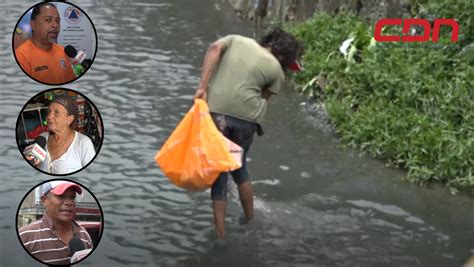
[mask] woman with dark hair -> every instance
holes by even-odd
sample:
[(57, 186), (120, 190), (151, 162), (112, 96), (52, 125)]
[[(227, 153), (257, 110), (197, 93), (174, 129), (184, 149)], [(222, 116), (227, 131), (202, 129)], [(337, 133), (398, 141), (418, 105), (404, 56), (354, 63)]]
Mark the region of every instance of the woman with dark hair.
[(87, 136), (78, 132), (75, 130), (78, 117), (78, 108), (74, 99), (68, 95), (63, 95), (55, 96), (49, 107), (46, 119), (48, 124), (48, 131), (40, 135), (47, 139), (46, 153), (48, 154), (43, 162), (35, 162), (38, 168), (45, 172), (53, 174), (68, 174), (80, 170), (90, 162), (94, 157), (96, 153), (91, 139)]
[[(203, 64), (200, 84), (195, 94), (195, 98), (207, 100), (214, 121), (218, 129), (229, 139), (243, 148), (242, 167), (230, 173), (238, 187), (239, 195), (245, 216), (241, 218), (241, 223), (247, 223), (253, 219), (253, 191), (246, 165), (246, 156), (252, 142), (254, 133), (263, 134), (260, 125), (267, 108), (267, 102), (272, 95), (278, 93), (283, 85), (286, 72), (298, 66), (297, 59), (301, 54), (303, 45), (290, 34), (280, 29), (274, 29), (258, 43), (253, 39), (237, 35), (229, 35), (216, 41), (209, 46)], [(218, 237), (221, 241), (225, 238), (224, 230), (227, 190), (227, 173), (222, 173), (213, 184), (211, 191), (211, 198), (213, 202), (214, 220)]]

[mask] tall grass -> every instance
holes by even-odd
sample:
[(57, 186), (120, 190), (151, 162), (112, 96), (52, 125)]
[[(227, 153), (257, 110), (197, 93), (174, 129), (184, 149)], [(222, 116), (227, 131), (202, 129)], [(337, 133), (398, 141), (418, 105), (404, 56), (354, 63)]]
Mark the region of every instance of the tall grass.
[[(370, 45), (374, 26), (351, 14), (342, 14), (334, 17), (323, 13), (318, 13), (311, 19), (288, 28), (299, 38), (304, 41), (306, 48), (303, 60), (305, 70), (293, 77), (302, 92), (325, 103), (330, 118), (346, 144), (387, 160), (389, 164), (408, 169), (407, 180), (421, 184), (436, 182), (445, 183), (455, 194), (459, 189), (474, 190), (474, 64), (471, 50), (465, 51), (468, 44), (474, 42), (473, 20), (474, 1), (458, 1), (446, 0), (436, 4), (426, 1), (414, 1), (423, 12), (431, 12), (439, 17), (456, 18), (460, 25), (460, 41), (454, 44), (450, 43), (450, 33), (443, 32), (439, 43), (408, 44), (396, 43), (379, 43)], [(349, 37), (354, 37), (354, 53), (346, 58), (338, 49), (342, 42)]]

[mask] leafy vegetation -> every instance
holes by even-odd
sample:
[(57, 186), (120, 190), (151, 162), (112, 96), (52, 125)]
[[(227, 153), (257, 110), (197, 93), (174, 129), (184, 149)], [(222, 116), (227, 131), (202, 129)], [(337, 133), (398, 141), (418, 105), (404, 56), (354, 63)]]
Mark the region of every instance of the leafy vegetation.
[[(474, 21), (473, 17), (474, 1), (461, 1), (447, 0), (439, 2), (420, 0), (412, 2), (413, 10), (447, 18), (456, 18), (460, 26), (459, 42), (450, 44), (450, 31), (441, 31), (440, 43), (375, 43), (372, 39), (374, 26), (351, 14), (342, 14), (334, 17), (324, 13), (318, 13), (311, 19), (288, 28), (305, 43), (305, 53), (302, 59), (305, 70), (293, 76), (300, 90), (311, 97), (324, 102), (332, 123), (341, 134), (344, 142), (350, 146), (359, 148), (375, 156), (384, 158), (392, 165), (408, 169), (407, 179), (416, 183), (440, 182), (446, 184), (454, 194), (459, 189), (474, 190), (474, 62), (469, 45), (474, 42)], [(354, 37), (353, 46), (345, 56), (339, 50), (341, 43), (350, 37)], [(401, 32), (401, 28), (390, 27), (389, 31)]]

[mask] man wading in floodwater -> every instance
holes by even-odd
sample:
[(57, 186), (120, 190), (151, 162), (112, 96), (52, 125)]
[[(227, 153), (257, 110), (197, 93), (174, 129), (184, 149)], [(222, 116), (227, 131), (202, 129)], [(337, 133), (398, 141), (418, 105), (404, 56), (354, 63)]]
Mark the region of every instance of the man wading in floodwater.
[[(229, 35), (212, 43), (206, 53), (202, 69), (201, 80), (194, 98), (207, 100), (212, 117), (218, 129), (229, 139), (243, 148), (242, 168), (230, 172), (238, 187), (239, 195), (245, 217), (241, 219), (241, 223), (247, 223), (253, 219), (253, 191), (246, 165), (246, 157), (253, 139), (254, 131), (263, 134), (260, 126), (267, 107), (267, 102), (271, 95), (278, 93), (283, 85), (285, 73), (289, 70), (300, 70), (297, 61), (303, 49), (302, 44), (292, 35), (280, 29), (274, 29), (269, 33), (258, 43), (252, 39), (237, 35)], [(228, 172), (220, 174), (212, 187), (211, 194), (216, 230), (219, 239), (225, 239), (224, 223), (226, 208), (227, 186)]]

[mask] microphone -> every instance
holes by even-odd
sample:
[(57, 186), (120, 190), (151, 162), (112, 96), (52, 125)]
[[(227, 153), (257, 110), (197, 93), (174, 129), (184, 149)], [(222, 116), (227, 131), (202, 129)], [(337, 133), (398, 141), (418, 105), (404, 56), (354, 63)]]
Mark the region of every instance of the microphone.
[(85, 247), (82, 241), (79, 237), (75, 236), (74, 236), (69, 242), (68, 244), (71, 256), (78, 251), (84, 250), (85, 248)]
[(66, 54), (69, 58), (71, 64), (72, 64), (74, 72), (75, 72), (76, 76), (79, 76), (85, 72), (90, 66), (89, 60), (85, 59), (86, 55), (86, 53), (82, 51), (78, 51), (71, 45), (66, 45), (64, 49), (64, 50)]
[(70, 260), (70, 263), (74, 263), (78, 261), (79, 261), (85, 257), (90, 253), (92, 249), (85, 249), (84, 243), (82, 241), (79, 237), (75, 236), (69, 241), (68, 248), (69, 246), (70, 255), (72, 256)]
[(29, 161), (34, 165), (34, 160), (38, 160), (42, 162), (46, 158), (46, 154), (47, 154), (45, 150), (47, 141), (46, 142), (46, 138), (42, 136), (38, 136), (33, 142), (34, 143), (28, 146), (27, 146), (23, 152), (26, 158), (27, 157), (31, 156), (34, 158)]

